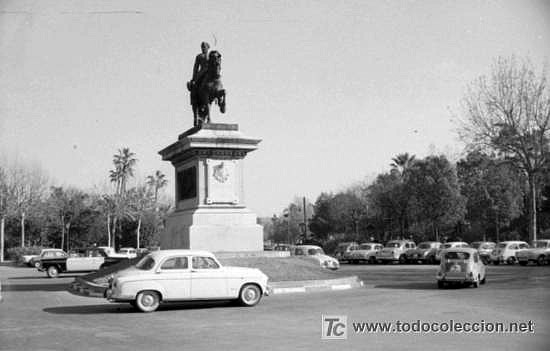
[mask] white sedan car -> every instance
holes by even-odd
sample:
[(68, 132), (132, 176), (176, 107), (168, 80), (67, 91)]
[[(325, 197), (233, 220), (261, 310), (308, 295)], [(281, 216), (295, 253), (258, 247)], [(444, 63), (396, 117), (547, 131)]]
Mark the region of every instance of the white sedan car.
[(238, 300), (242, 306), (253, 306), (257, 304), (263, 295), (267, 295), (267, 285), (268, 277), (258, 269), (239, 267), (223, 267), (212, 253), (204, 251), (188, 250), (159, 250), (151, 253), (144, 257), (134, 266), (119, 272), (110, 281), (109, 286), (104, 295), (109, 301), (118, 302), (128, 302), (144, 312), (151, 312), (157, 309), (161, 302), (193, 300), (224, 300), (233, 299)]
[(485, 284), (486, 280), (486, 270), (485, 265), (481, 259), (477, 250), (472, 248), (466, 248), (456, 247), (441, 251), (441, 263), (436, 275), (438, 288), (442, 288), (447, 284), (454, 283), (469, 284), (476, 288), (481, 284)]
[(314, 245), (299, 245), (295, 246), (292, 252), (295, 256), (300, 256), (317, 261), (322, 268), (333, 270), (337, 270), (340, 266), (339, 262), (336, 258), (326, 255), (321, 247)]

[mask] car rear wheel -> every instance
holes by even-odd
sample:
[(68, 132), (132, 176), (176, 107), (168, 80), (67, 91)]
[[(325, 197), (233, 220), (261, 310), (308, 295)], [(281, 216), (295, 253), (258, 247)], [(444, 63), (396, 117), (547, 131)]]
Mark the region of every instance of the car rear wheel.
[(158, 293), (154, 291), (142, 291), (137, 295), (135, 303), (140, 311), (145, 312), (153, 312), (159, 307), (160, 303), (160, 298)]
[(238, 298), (239, 303), (243, 306), (250, 307), (255, 306), (260, 300), (262, 295), (261, 290), (256, 284), (245, 284), (241, 289), (239, 295), (239, 300)]
[(400, 264), (404, 264), (407, 263), (407, 259), (406, 259), (405, 255), (401, 255), (399, 258), (399, 262)]
[(474, 288), (478, 288), (480, 283), (480, 278), (478, 275), (478, 279), (476, 281), (472, 282), (472, 287)]
[(38, 269), (39, 267), (40, 269), (40, 261), (35, 261), (37, 262), (34, 262), (33, 266)]
[(499, 260), (496, 260), (494, 261), (493, 262), (494, 265), (499, 265), (500, 261), (499, 263)]
[(59, 274), (59, 271), (57, 267), (55, 266), (50, 266), (49, 268), (48, 266), (47, 273), (48, 277), (53, 278), (57, 278)]
[(507, 262), (508, 265), (512, 265), (516, 263), (514, 262), (516, 262), (514, 257), (509, 257), (506, 262)]
[(522, 266), (526, 266), (528, 262), (526, 261), (519, 261), (519, 264)]
[(376, 262), (376, 258), (372, 256), (371, 256), (368, 261), (370, 264), (375, 264)]
[(444, 282), (440, 281), (438, 281), (437, 284), (438, 288), (441, 289), (445, 287), (445, 286)]
[(541, 256), (538, 257), (537, 261), (537, 265), (541, 266), (545, 264), (546, 262), (546, 261), (545, 257), (541, 255)]
[(480, 284), (485, 284), (486, 282), (486, 276), (484, 276), (484, 277), (480, 282)]

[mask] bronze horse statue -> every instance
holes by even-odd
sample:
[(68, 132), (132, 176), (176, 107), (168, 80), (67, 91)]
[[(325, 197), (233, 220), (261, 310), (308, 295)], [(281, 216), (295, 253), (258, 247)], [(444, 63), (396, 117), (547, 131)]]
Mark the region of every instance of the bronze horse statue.
[(191, 94), (191, 102), (194, 118), (194, 126), (202, 126), (203, 123), (210, 123), (210, 108), (212, 103), (216, 102), (219, 107), (221, 113), (225, 113), (226, 95), (221, 80), (221, 54), (217, 51), (210, 51), (208, 58), (208, 69), (203, 79), (195, 85), (191, 81), (186, 85)]

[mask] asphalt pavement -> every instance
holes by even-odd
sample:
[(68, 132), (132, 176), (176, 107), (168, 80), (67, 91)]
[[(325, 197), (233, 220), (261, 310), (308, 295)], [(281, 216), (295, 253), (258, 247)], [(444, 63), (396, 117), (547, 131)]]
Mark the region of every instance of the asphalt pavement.
[[(65, 291), (74, 276), (51, 279), (31, 268), (0, 267), (4, 302), (0, 304), (0, 350), (148, 350), (152, 349), (173, 350), (209, 350), (216, 349), (239, 350), (333, 350), (467, 350), (473, 348), (487, 350), (550, 350), (550, 266), (488, 266), (487, 284), (479, 288), (465, 288), (437, 289), (435, 279), (436, 266), (420, 265), (345, 265), (338, 271), (341, 276), (357, 275), (366, 285), (362, 288), (344, 291), (266, 296), (255, 308), (238, 307), (230, 303), (188, 303), (162, 306), (157, 312), (146, 314), (135, 311), (129, 304), (113, 304), (103, 299), (77, 296)], [(402, 332), (354, 332), (354, 326), (363, 322), (416, 323), (451, 322), (461, 323), (502, 322), (533, 322), (533, 332), (500, 334), (496, 333)], [(346, 317), (347, 339), (325, 340), (320, 336), (327, 331), (327, 318), (322, 325), (322, 315), (330, 317)], [(330, 336), (335, 336), (344, 329), (339, 328)]]

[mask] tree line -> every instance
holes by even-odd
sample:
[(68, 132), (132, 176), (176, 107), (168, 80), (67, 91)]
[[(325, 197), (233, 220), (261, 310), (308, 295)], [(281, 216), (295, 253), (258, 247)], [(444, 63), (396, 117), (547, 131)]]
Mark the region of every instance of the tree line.
[(71, 186), (60, 186), (53, 183), (41, 168), (19, 162), (9, 162), (5, 160), (0, 163), (0, 231), (5, 248), (28, 247), (55, 247), (71, 251), (93, 245), (100, 245), (114, 247), (127, 246), (138, 247), (158, 246), (160, 233), (163, 228), (163, 219), (171, 207), (169, 201), (160, 195), (167, 184), (166, 176), (157, 170), (143, 181), (136, 181), (129, 187), (129, 180), (133, 178), (137, 160), (134, 153), (128, 148), (121, 148), (113, 156), (113, 168), (106, 176), (112, 186), (103, 191), (93, 190), (87, 191)]
[(459, 239), (468, 241), (517, 239), (532, 240), (542, 236), (550, 238), (550, 95), (546, 70), (537, 73), (529, 59), (513, 57), (495, 59), (489, 74), (481, 76), (469, 85), (461, 101), (461, 112), (457, 120), (458, 134), (465, 144), (464, 157), (453, 163), (445, 155), (430, 155), (420, 160), (406, 152), (394, 157), (388, 171), (378, 175), (374, 181), (349, 187), (343, 191), (322, 193), (316, 199), (308, 225), (311, 234), (296, 229), (295, 219), (283, 216), (273, 216), (267, 236), (274, 240), (294, 243), (309, 241), (324, 244), (333, 240), (375, 241), (382, 242), (398, 238), (412, 238), (418, 241)]

